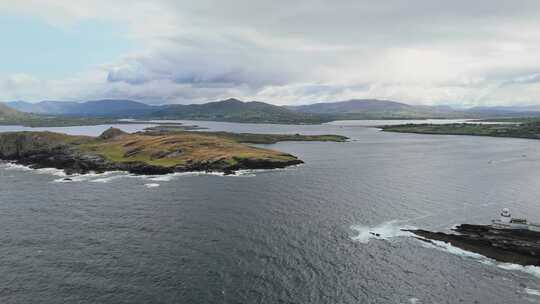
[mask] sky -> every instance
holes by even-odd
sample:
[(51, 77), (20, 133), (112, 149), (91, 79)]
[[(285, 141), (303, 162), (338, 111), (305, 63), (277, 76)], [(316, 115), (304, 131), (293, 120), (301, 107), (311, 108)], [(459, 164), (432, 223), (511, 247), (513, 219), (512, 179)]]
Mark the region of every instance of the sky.
[(370, 98), (393, 100), (422, 105), (450, 105), (458, 107), (503, 105), (540, 105), (540, 0), (503, 0), (384, 0), (296, 1), (274, 0), (197, 0), (141, 0), (0, 0), (0, 101), (24, 100), (34, 102), (45, 100), (62, 100), (79, 101), (109, 98), (131, 99), (153, 104), (176, 103), (200, 103), (234, 97), (245, 100), (257, 100), (282, 105)]

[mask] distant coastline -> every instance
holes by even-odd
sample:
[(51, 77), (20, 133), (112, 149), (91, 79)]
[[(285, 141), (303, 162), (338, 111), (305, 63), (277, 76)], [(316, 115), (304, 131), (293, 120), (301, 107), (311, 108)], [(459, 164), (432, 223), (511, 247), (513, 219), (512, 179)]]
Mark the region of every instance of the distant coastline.
[(460, 135), (479, 136), (498, 137), (515, 138), (536, 139), (540, 139), (540, 120), (531, 120), (521, 123), (492, 123), (488, 124), (476, 123), (463, 123), (441, 124), (410, 124), (390, 125), (380, 126), (381, 130), (387, 132), (409, 133), (439, 135)]

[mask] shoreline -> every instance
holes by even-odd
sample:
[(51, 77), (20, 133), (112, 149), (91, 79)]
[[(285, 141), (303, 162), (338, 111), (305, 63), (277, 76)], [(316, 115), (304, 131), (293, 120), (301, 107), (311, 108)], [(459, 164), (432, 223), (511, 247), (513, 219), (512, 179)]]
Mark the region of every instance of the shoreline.
[(11, 161), (33, 168), (54, 168), (65, 171), (67, 175), (92, 172), (125, 171), (133, 174), (150, 175), (191, 172), (221, 172), (225, 174), (232, 174), (239, 170), (268, 169), (279, 169), (304, 163), (302, 160), (291, 154), (251, 145), (249, 144), (273, 143), (284, 141), (327, 141), (344, 142), (348, 138), (336, 135), (260, 134), (217, 132), (191, 132), (183, 130), (154, 130), (146, 132), (127, 133), (118, 129), (110, 128), (97, 137), (67, 135), (62, 133), (44, 132), (14, 132), (0, 133), (0, 159)]

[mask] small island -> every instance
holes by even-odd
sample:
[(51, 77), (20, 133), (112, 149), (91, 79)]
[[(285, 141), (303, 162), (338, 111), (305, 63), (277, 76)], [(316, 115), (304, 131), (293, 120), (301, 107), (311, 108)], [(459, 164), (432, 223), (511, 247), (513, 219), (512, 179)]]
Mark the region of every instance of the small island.
[(136, 174), (164, 174), (176, 172), (201, 171), (217, 171), (229, 174), (242, 169), (267, 169), (282, 168), (303, 163), (303, 161), (292, 155), (269, 149), (247, 145), (246, 143), (272, 143), (282, 140), (325, 140), (344, 141), (347, 137), (323, 135), (323, 137), (304, 135), (276, 135), (254, 134), (245, 135), (233, 133), (219, 132), (209, 133), (188, 131), (154, 130), (130, 134), (111, 127), (98, 137), (76, 136), (50, 132), (12, 132), (0, 134), (0, 159), (15, 162), (35, 168), (51, 167), (64, 170), (67, 174), (112, 171), (120, 170)]
[(495, 123), (491, 124), (471, 123), (434, 124), (411, 124), (393, 125), (381, 126), (382, 131), (391, 132), (427, 134), (444, 135), (463, 135), (480, 136), (503, 137), (519, 138), (536, 139), (540, 139), (540, 120), (532, 120), (519, 123)]

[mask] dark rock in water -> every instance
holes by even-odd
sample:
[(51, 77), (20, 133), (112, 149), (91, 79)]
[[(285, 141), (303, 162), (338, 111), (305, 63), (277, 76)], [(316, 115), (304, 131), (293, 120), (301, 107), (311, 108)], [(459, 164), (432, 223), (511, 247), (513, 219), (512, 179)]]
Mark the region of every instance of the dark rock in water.
[(508, 229), (499, 229), (486, 225), (476, 225), (462, 224), (453, 229), (459, 234), (450, 234), (439, 232), (433, 232), (425, 230), (405, 230), (413, 233), (418, 236), (420, 240), (428, 242), (435, 241), (441, 241), (449, 243), (453, 246), (472, 252), (477, 253), (501, 262), (511, 263), (523, 265), (529, 265), (540, 266), (540, 232), (526, 230)]
[(70, 178), (64, 178), (63, 181), (74, 181)]

